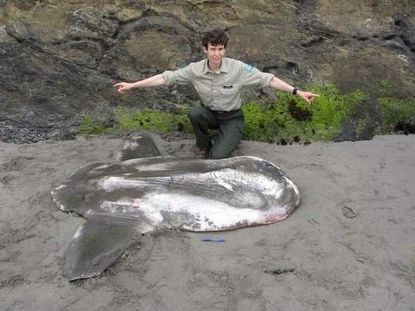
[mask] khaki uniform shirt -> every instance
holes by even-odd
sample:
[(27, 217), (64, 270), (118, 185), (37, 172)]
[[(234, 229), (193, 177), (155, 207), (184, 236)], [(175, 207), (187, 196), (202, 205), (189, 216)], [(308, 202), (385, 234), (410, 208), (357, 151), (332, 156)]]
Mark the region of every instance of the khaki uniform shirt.
[(274, 75), (267, 73), (263, 73), (252, 66), (231, 58), (223, 58), (221, 68), (219, 73), (215, 73), (209, 68), (207, 59), (198, 62), (192, 63), (181, 69), (174, 71), (166, 71), (161, 74), (166, 80), (166, 85), (181, 84), (193, 84), (201, 99), (204, 105), (212, 110), (221, 111), (230, 111), (239, 109), (242, 103), (241, 96), (241, 92), (242, 88), (247, 86), (264, 87), (268, 86)]

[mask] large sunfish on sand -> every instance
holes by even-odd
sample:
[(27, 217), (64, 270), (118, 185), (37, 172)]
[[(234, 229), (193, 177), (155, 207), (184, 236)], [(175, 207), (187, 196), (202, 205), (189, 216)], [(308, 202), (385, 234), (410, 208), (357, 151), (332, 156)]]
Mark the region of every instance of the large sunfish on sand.
[(98, 275), (114, 262), (133, 241), (135, 235), (165, 228), (175, 228), (195, 232), (220, 231), (273, 223), (285, 219), (299, 203), (299, 191), (293, 182), (275, 165), (258, 157), (244, 156), (218, 160), (186, 159), (161, 156), (150, 136), (142, 135), (128, 142), (120, 154), (118, 163), (97, 163), (83, 167), (71, 176), (67, 182), (52, 191), (53, 199), (62, 211), (73, 212), (82, 216), (87, 220), (76, 232), (65, 254), (64, 275), (71, 280), (92, 277)]

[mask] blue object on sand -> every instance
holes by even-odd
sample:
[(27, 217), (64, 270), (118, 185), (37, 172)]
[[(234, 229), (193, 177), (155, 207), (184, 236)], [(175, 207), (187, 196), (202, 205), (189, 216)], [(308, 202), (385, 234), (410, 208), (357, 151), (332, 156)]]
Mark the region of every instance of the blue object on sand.
[(225, 239), (222, 237), (218, 237), (216, 238), (203, 238), (202, 241), (207, 242), (225, 242)]

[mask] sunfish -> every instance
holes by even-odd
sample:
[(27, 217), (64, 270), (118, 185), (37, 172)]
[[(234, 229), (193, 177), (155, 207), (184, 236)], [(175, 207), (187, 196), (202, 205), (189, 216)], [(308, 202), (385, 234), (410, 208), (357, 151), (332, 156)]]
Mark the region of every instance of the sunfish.
[[(72, 175), (69, 180), (52, 191), (54, 201), (62, 211), (73, 212), (82, 216), (87, 220), (76, 232), (65, 254), (64, 275), (71, 280), (97, 276), (116, 260), (133, 241), (135, 235), (166, 228), (173, 228), (195, 232), (222, 231), (252, 226), (269, 224), (283, 220), (299, 205), (300, 198), (297, 186), (275, 165), (258, 157), (244, 156), (215, 160), (174, 158), (160, 155), (150, 136), (144, 134), (135, 138), (135, 142), (127, 142), (119, 159), (124, 160), (118, 163), (98, 163), (85, 166)], [(125, 154), (147, 157), (125, 160)]]

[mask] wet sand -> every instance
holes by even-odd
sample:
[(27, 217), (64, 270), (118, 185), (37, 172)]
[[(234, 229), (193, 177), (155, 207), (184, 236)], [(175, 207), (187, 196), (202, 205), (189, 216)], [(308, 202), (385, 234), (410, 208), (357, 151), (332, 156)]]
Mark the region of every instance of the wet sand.
[[(248, 310), (415, 310), (415, 136), (393, 136), (377, 136), (369, 141), (282, 146), (243, 141), (236, 153), (261, 157), (279, 165), (300, 188), (302, 199), (300, 207), (286, 220), (275, 224), (213, 234), (187, 233), (174, 230), (147, 234), (138, 239), (113, 266), (102, 275), (92, 279), (69, 282), (62, 276), (63, 254), (77, 228), (84, 221), (81, 217), (61, 212), (53, 203), (50, 192), (80, 167), (95, 162), (113, 162), (123, 143), (120, 138), (78, 138), (72, 141), (54, 142), (50, 141), (27, 145), (0, 144), (0, 310), (11, 310)], [(192, 156), (192, 139), (159, 140), (169, 155), (181, 157)], [(219, 236), (225, 239), (224, 243), (202, 242), (202, 238)]]

